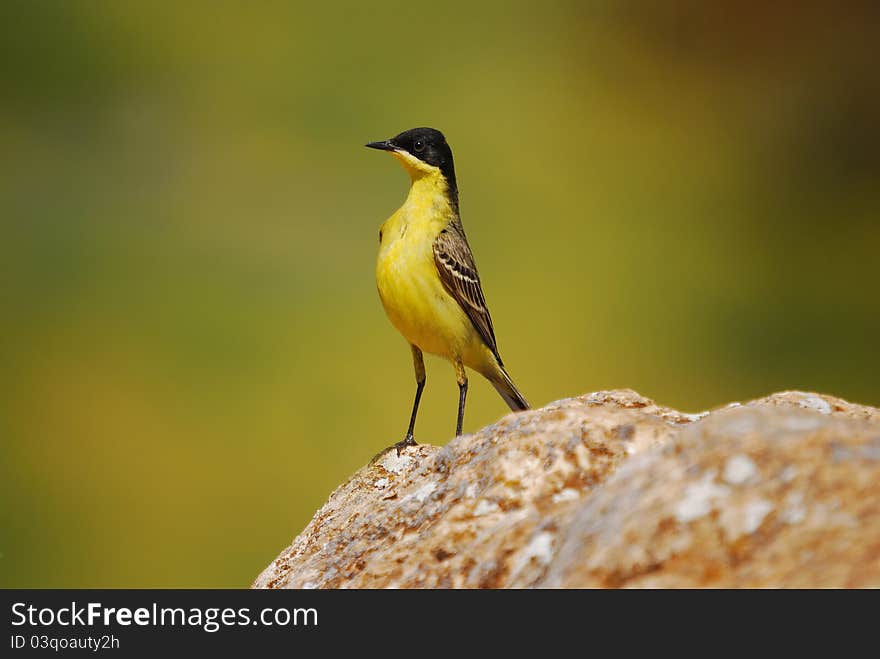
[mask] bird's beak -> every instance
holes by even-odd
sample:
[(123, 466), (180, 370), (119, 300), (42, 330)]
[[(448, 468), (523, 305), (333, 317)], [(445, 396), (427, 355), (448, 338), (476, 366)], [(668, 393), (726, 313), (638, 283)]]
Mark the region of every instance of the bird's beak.
[(388, 140), (384, 140), (382, 141), (372, 142), (365, 145), (366, 147), (381, 150), (390, 151), (394, 151), (398, 148)]

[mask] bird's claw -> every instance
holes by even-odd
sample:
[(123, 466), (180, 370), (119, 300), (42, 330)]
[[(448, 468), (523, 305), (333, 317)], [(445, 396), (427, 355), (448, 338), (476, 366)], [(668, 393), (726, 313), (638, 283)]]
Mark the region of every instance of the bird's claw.
[(398, 458), (400, 456), (401, 452), (405, 447), (418, 445), (414, 439), (412, 434), (407, 434), (405, 438), (399, 442), (393, 445), (396, 450)]

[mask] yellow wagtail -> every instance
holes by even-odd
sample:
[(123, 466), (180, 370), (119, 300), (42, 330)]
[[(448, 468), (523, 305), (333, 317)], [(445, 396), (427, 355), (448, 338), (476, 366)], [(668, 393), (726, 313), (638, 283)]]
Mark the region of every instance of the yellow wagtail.
[(458, 193), (451, 150), (442, 132), (424, 127), (405, 131), (391, 139), (370, 143), (365, 146), (390, 152), (410, 175), (411, 185), (406, 201), (380, 228), (376, 275), (379, 294), (389, 319), (411, 345), (417, 386), (409, 427), (405, 438), (396, 444), (399, 453), (402, 447), (416, 444), (413, 433), (420, 400), (426, 378), (423, 351), (446, 358), (453, 363), (459, 388), (459, 401), (456, 436), (461, 434), (468, 383), (465, 365), (489, 379), (511, 410), (524, 410), (530, 407), (506, 371), (498, 351), (493, 326), (481, 286), (475, 262), (460, 219)]

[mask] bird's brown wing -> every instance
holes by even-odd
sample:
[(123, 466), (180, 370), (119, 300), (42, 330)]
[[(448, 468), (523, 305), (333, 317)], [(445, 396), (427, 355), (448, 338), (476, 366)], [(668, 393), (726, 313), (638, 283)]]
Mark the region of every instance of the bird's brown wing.
[(455, 299), (466, 314), (486, 345), (490, 348), (501, 365), (501, 360), (498, 354), (492, 321), (487, 307), (473, 255), (467, 241), (462, 227), (457, 222), (453, 222), (440, 232), (433, 244), (434, 261), (441, 280), (446, 290)]

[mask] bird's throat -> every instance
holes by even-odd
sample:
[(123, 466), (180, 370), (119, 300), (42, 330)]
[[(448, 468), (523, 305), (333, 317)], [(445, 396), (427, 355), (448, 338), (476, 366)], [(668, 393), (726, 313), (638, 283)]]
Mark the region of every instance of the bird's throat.
[(426, 173), (418, 177), (413, 177), (411, 186), (403, 208), (407, 217), (411, 219), (418, 218), (424, 220), (435, 220), (448, 221), (457, 211), (457, 200), (444, 176), (437, 170), (436, 172)]
[(457, 186), (454, 178), (450, 181), (440, 168), (426, 163), (405, 152), (392, 152), (393, 157), (398, 160), (411, 179), (411, 186), (405, 206), (409, 205), (416, 209), (420, 209), (425, 212), (432, 208), (437, 212), (442, 212), (447, 208), (457, 215), (458, 211), (458, 195)]

